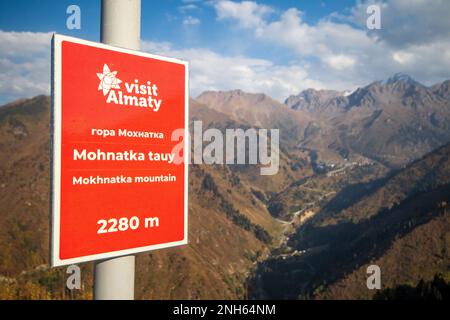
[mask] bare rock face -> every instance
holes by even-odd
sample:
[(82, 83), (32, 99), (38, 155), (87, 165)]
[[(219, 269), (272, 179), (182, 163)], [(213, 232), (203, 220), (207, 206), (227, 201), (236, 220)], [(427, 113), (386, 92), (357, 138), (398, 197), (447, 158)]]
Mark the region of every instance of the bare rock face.
[(322, 90), (308, 89), (303, 91), (297, 95), (292, 95), (285, 100), (285, 104), (292, 109), (297, 110), (303, 110), (312, 111), (315, 109), (325, 105), (333, 99), (344, 95), (345, 94), (338, 91), (330, 90)]

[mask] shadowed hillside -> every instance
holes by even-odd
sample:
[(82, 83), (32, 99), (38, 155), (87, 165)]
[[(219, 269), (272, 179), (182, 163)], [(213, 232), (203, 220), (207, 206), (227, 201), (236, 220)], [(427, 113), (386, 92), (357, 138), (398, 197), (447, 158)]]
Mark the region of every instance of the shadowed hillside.
[(284, 298), (355, 299), (372, 298), (376, 291), (367, 289), (366, 284), (367, 275), (366, 271), (367, 265), (376, 264), (382, 269), (382, 288), (391, 288), (404, 284), (417, 284), (420, 280), (431, 281), (437, 273), (447, 271), (450, 267), (450, 144), (442, 147), (387, 178), (371, 185), (363, 195), (349, 193), (336, 196), (333, 206), (325, 206), (309, 221), (300, 227), (288, 242), (288, 246), (303, 254), (287, 254), (283, 259), (273, 254), (271, 259), (260, 264), (252, 283), (255, 297)]

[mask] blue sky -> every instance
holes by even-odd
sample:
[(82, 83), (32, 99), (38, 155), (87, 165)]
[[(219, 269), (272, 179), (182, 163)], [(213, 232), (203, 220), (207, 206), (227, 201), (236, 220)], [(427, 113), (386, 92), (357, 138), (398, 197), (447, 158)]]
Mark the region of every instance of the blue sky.
[[(14, 0), (14, 1), (0, 1), (0, 29), (6, 31), (38, 31), (42, 32), (55, 31), (61, 33), (70, 33), (94, 41), (99, 41), (100, 21), (100, 1), (92, 0), (75, 1), (71, 0)], [(161, 1), (142, 0), (142, 38), (147, 39), (178, 42), (188, 44), (184, 40), (183, 17), (194, 16), (201, 20), (201, 30), (197, 35), (201, 41), (215, 41), (216, 34), (227, 33), (229, 25), (221, 23), (216, 23), (216, 17), (213, 6), (209, 2), (201, 1), (165, 0)], [(351, 0), (329, 1), (317, 1), (297, 0), (279, 1), (260, 1), (259, 3), (269, 5), (281, 11), (294, 7), (300, 8), (308, 14), (304, 17), (308, 23), (315, 23), (323, 17), (333, 12), (352, 7), (355, 2)], [(67, 18), (66, 9), (70, 4), (77, 4), (82, 10), (82, 29), (72, 31), (65, 29), (65, 23)]]
[[(239, 88), (251, 92), (263, 92), (281, 100), (306, 88), (351, 90), (375, 80), (383, 79), (397, 72), (405, 72), (427, 85), (450, 78), (450, 6), (447, 0), (419, 0), (317, 1), (295, 0), (277, 1), (175, 0), (158, 1), (142, 0), (142, 50), (190, 60), (191, 64), (191, 95), (195, 96), (205, 90), (227, 90)], [(0, 103), (41, 93), (48, 94), (49, 40), (52, 31), (99, 42), (100, 36), (100, 0), (67, 1), (63, 0), (16, 0), (0, 1)], [(81, 7), (81, 30), (67, 30), (66, 25), (66, 9), (71, 3)], [(371, 4), (377, 4), (381, 11), (382, 30), (368, 30), (366, 26), (367, 8)]]
[[(145, 40), (172, 43), (179, 48), (204, 47), (227, 53), (247, 53), (255, 57), (262, 57), (277, 60), (279, 53), (271, 46), (254, 45), (244, 46), (243, 35), (240, 29), (233, 27), (234, 21), (217, 21), (214, 6), (209, 1), (196, 1), (168, 0), (160, 1), (142, 0), (142, 12), (141, 37)], [(70, 0), (14, 0), (14, 1), (0, 1), (0, 30), (11, 31), (56, 32), (95, 41), (100, 41), (100, 19), (101, 1), (91, 0), (76, 1)], [(322, 18), (334, 12), (341, 11), (352, 7), (354, 1), (347, 0), (335, 1), (309, 1), (301, 0), (277, 1), (273, 0), (258, 2), (275, 8), (281, 12), (293, 7), (301, 8), (305, 13), (305, 21), (312, 24), (316, 23)], [(67, 17), (66, 8), (72, 4), (76, 4), (81, 8), (82, 18), (82, 30), (68, 30), (65, 26)], [(186, 24), (190, 16), (195, 23), (190, 25)], [(235, 48), (239, 46), (239, 52)]]

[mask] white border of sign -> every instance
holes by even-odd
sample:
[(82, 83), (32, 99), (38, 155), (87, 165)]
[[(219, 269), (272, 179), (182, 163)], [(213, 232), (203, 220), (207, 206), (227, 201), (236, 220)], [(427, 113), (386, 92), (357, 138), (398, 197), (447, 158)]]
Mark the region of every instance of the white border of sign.
[[(132, 50), (89, 41), (62, 35), (54, 34), (52, 39), (51, 88), (52, 103), (51, 112), (51, 190), (50, 194), (51, 198), (51, 238), (50, 259), (52, 267), (67, 265), (96, 260), (100, 260), (153, 250), (183, 245), (188, 244), (188, 182), (189, 136), (189, 87), (188, 83), (189, 73), (189, 66), (187, 61), (159, 56), (139, 51)], [(60, 239), (60, 202), (61, 172), (61, 110), (62, 106), (61, 87), (62, 66), (61, 45), (62, 41), (67, 41), (80, 44), (124, 53), (185, 65), (185, 126), (184, 149), (184, 164), (185, 168), (184, 185), (184, 239), (179, 241), (115, 251), (68, 259), (59, 259)]]

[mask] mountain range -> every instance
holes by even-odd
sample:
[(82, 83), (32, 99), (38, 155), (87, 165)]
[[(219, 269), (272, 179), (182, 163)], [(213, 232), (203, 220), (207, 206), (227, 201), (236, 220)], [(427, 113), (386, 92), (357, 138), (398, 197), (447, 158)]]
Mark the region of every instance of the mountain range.
[[(240, 90), (205, 92), (190, 102), (190, 121), (202, 120), (204, 128), (213, 127), (223, 131), (229, 128), (280, 128), (280, 170), (275, 176), (260, 176), (258, 166), (242, 165), (191, 165), (189, 175), (189, 246), (140, 254), (137, 258), (136, 296), (140, 299), (197, 299), (288, 298), (372, 298), (374, 294), (365, 288), (365, 267), (370, 263), (379, 264), (386, 273), (384, 285), (390, 289), (405, 283), (414, 285), (448, 269), (450, 262), (448, 253), (450, 234), (448, 211), (448, 196), (450, 141), (450, 80), (428, 87), (403, 74), (397, 74), (388, 79), (374, 82), (351, 92), (308, 89), (279, 103), (265, 94), (246, 93)], [(91, 298), (92, 264), (82, 264), (82, 290), (74, 292), (65, 289), (65, 269), (48, 269), (49, 209), (49, 97), (40, 96), (13, 102), (0, 108), (0, 298), (82, 299)]]
[(449, 84), (448, 80), (430, 87), (425, 86), (403, 74), (397, 74), (384, 81), (376, 81), (349, 94), (326, 90), (317, 91), (312, 89), (304, 91), (298, 95), (287, 98), (285, 104), (293, 109), (306, 113), (313, 121), (309, 123), (298, 145), (303, 148), (319, 150), (319, 157), (323, 156), (324, 161), (342, 161), (342, 158), (363, 157), (372, 159), (392, 168), (399, 168), (450, 140), (450, 113)]

